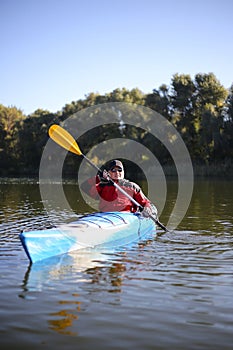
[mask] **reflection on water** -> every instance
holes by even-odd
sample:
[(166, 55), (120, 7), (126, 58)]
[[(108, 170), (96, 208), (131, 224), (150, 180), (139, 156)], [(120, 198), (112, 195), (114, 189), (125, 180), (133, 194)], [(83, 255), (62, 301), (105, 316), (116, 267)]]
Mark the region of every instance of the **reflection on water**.
[[(58, 333), (71, 336), (75, 336), (79, 333), (70, 331), (66, 328), (72, 327), (73, 321), (78, 319), (78, 315), (77, 314), (80, 310), (80, 308), (81, 302), (77, 301), (70, 301), (62, 300), (58, 303), (62, 306), (62, 310), (49, 314), (49, 316), (52, 316), (52, 320), (48, 320), (49, 325), (49, 329), (50, 329), (57, 332)], [(78, 297), (78, 295), (72, 294), (73, 296)], [(71, 305), (72, 309), (70, 310)]]
[[(58, 301), (58, 307), (59, 311), (49, 314), (48, 325), (49, 323), (49, 328), (56, 332), (67, 335), (72, 336), (78, 335), (78, 331), (74, 332), (70, 331), (70, 327), (77, 328), (78, 330), (78, 326), (74, 327), (73, 322), (77, 322), (79, 313), (82, 309), (82, 303), (79, 299), (79, 293), (71, 293), (72, 301), (69, 297), (67, 301), (64, 294), (64, 299)], [(108, 292), (112, 292), (117, 293), (121, 292), (122, 274), (125, 270), (125, 266), (120, 263), (115, 263), (109, 268), (106, 275), (106, 270), (103, 274), (101, 267), (95, 267), (87, 270), (86, 272), (90, 277), (88, 283), (95, 284), (103, 284), (103, 281), (106, 285), (106, 278), (108, 278), (112, 287), (114, 288), (108, 289)], [(50, 319), (51, 315), (53, 317)]]
[[(37, 292), (41, 292), (49, 287), (51, 289), (55, 289), (57, 282), (64, 283), (68, 274), (72, 277), (72, 283), (79, 285), (85, 283), (98, 286), (108, 285), (107, 293), (120, 293), (123, 280), (126, 269), (123, 252), (116, 255), (110, 254), (105, 254), (92, 250), (75, 253), (75, 252), (61, 256), (56, 257), (30, 265), (25, 274), (22, 287), (22, 291), (19, 295), (20, 298), (32, 300), (37, 298)], [(56, 307), (57, 311), (48, 313), (48, 328), (58, 333), (71, 336), (77, 336), (79, 331), (73, 332), (70, 329), (78, 319), (78, 315), (82, 308), (82, 301), (79, 300), (80, 293), (71, 293), (66, 292), (62, 292)], [(114, 261), (119, 258), (124, 260), (122, 262)], [(92, 288), (96, 292), (97, 288)]]
[(101, 261), (105, 262), (108, 258), (108, 256), (97, 251), (89, 249), (91, 250), (84, 250), (76, 252), (71, 252), (67, 254), (57, 256), (47, 259), (41, 261), (33, 264), (30, 264), (26, 272), (23, 285), (26, 293), (23, 294), (22, 297), (27, 297), (27, 292), (34, 291), (42, 291), (48, 284), (52, 285), (56, 281), (61, 281), (62, 283), (64, 277), (69, 273), (75, 274), (74, 281), (80, 282), (80, 273), (92, 267), (98, 266), (98, 264), (101, 264)]

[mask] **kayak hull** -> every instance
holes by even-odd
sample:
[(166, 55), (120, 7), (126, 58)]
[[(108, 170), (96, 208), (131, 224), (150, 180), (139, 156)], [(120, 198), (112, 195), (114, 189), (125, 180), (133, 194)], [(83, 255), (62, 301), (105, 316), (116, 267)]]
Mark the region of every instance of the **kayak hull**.
[(154, 237), (156, 233), (156, 227), (154, 222), (150, 218), (146, 218), (137, 213), (135, 214), (127, 212), (108, 212), (104, 213), (95, 213), (84, 216), (78, 220), (71, 223), (54, 228), (43, 230), (38, 230), (20, 233), (19, 237), (26, 253), (31, 263), (33, 263), (55, 256), (71, 252), (77, 250), (91, 248), (99, 250), (110, 249), (115, 250), (124, 246), (131, 245), (143, 240)]

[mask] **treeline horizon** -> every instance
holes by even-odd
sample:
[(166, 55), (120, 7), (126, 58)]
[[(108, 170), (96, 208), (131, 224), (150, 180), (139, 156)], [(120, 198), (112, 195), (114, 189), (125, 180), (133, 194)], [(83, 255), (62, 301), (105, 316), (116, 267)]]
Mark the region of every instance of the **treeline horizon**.
[[(213, 73), (197, 73), (193, 79), (189, 74), (174, 74), (169, 85), (163, 84), (158, 88), (147, 94), (136, 88), (129, 90), (125, 88), (118, 88), (109, 93), (103, 94), (91, 92), (82, 99), (66, 104), (60, 112), (52, 113), (47, 110), (39, 109), (28, 115), (24, 115), (22, 111), (15, 106), (5, 106), (0, 104), (0, 177), (15, 177), (38, 177), (41, 156), (48, 139), (48, 129), (53, 124), (61, 124), (70, 116), (88, 107), (113, 102), (123, 102), (145, 106), (157, 112), (167, 119), (176, 129), (180, 134), (190, 154), (197, 175), (205, 175), (232, 176), (233, 172), (233, 84), (228, 90), (223, 86)], [(104, 125), (101, 130), (94, 130), (82, 136), (83, 154), (87, 153), (93, 146), (98, 144), (106, 139), (123, 137), (138, 141), (150, 149), (159, 159), (161, 165), (168, 168), (171, 164), (171, 158), (163, 145), (148, 132), (143, 133), (135, 127), (125, 125), (123, 129), (112, 125), (110, 132)], [(67, 176), (77, 176), (77, 166), (68, 156), (67, 163)], [(207, 170), (198, 173), (198, 168)]]

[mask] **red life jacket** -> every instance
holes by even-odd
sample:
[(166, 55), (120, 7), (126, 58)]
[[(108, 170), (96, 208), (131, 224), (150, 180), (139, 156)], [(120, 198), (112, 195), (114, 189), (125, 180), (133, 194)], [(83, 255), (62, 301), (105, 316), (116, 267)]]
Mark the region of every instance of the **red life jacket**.
[[(98, 177), (87, 180), (81, 187), (85, 192), (93, 198), (99, 199), (99, 209), (104, 212), (109, 211), (124, 211), (135, 212), (137, 209), (133, 203), (113, 185), (106, 181), (100, 181), (99, 177)], [(145, 206), (150, 205), (150, 201), (146, 198), (141, 189), (138, 185), (125, 179), (121, 179), (116, 182), (120, 187), (138, 202), (141, 206)]]

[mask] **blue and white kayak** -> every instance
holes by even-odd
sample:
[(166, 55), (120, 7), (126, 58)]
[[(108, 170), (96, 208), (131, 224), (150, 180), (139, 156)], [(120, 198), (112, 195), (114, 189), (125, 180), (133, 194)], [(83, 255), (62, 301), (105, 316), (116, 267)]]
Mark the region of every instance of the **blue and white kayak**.
[(156, 226), (153, 220), (145, 217), (138, 213), (120, 212), (107, 212), (103, 213), (95, 213), (84, 216), (78, 220), (71, 223), (62, 225), (55, 228), (25, 232), (21, 232), (19, 236), (25, 251), (31, 263), (32, 263), (55, 256), (71, 252), (76, 250), (93, 248), (98, 250), (109, 249), (117, 249), (126, 246), (154, 237), (156, 233)]

